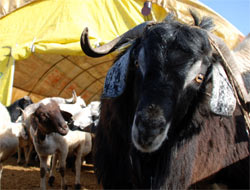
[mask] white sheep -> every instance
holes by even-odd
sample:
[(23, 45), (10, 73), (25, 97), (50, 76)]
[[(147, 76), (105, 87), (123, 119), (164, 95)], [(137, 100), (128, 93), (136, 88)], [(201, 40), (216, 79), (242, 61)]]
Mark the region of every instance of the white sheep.
[[(80, 179), (82, 162), (85, 156), (91, 152), (92, 146), (92, 141), (90, 133), (79, 131), (73, 131), (69, 130), (68, 134), (64, 136), (60, 136), (60, 139), (57, 139), (60, 143), (64, 150), (67, 155), (74, 155), (74, 153), (76, 157), (75, 164), (75, 189), (80, 189), (81, 187)], [(54, 175), (56, 167), (57, 159), (58, 161), (59, 154), (57, 151), (53, 156), (51, 168), (50, 173), (49, 183), (52, 187), (54, 180)]]
[[(85, 156), (91, 152), (92, 148), (92, 137), (91, 133), (81, 131), (84, 130), (86, 126), (89, 126), (95, 122), (99, 116), (99, 109), (100, 103), (99, 101), (95, 101), (93, 102), (92, 102), (86, 107), (77, 112), (73, 109), (72, 108), (67, 110), (73, 115), (72, 118), (73, 122), (71, 127), (75, 130), (74, 131), (70, 130), (66, 136), (61, 137), (66, 143), (66, 144), (68, 151), (68, 156), (72, 155), (74, 153), (76, 157), (75, 164), (75, 170), (76, 174), (75, 179), (75, 189), (80, 189), (81, 187), (80, 180), (81, 168), (82, 162)], [(52, 187), (54, 180), (54, 175), (58, 154), (56, 153), (53, 157), (51, 169), (50, 174), (49, 183)], [(61, 110), (61, 105), (60, 108)]]
[[(42, 102), (45, 105), (51, 102), (52, 101), (54, 101), (59, 104), (61, 110), (65, 111), (76, 112), (80, 111), (82, 108), (86, 107), (86, 104), (84, 100), (79, 96), (77, 96), (75, 91), (73, 89), (72, 96), (72, 97), (67, 99), (60, 97), (51, 97), (45, 98), (38, 102), (30, 105), (25, 108), (25, 113), (26, 115), (30, 115), (35, 112), (35, 111), (39, 106)], [(18, 157), (17, 163), (20, 164), (21, 162), (21, 150), (24, 149), (25, 165), (28, 166), (30, 158), (30, 155), (33, 149), (33, 144), (31, 135), (29, 133), (30, 124), (26, 126), (28, 133), (28, 139), (24, 139), (21, 137), (19, 138)], [(19, 118), (18, 118), (19, 120), (21, 119)]]
[(78, 130), (87, 132), (91, 132), (93, 130), (89, 129), (89, 125), (91, 128), (95, 128), (99, 120), (99, 119), (100, 101), (94, 101), (90, 103), (89, 103), (87, 107), (81, 110), (76, 113), (72, 113), (72, 120), (73, 122), (71, 126), (70, 124), (70, 128), (74, 130)]
[(10, 117), (9, 113), (6, 108), (5, 106), (0, 103), (0, 190), (1, 188), (1, 180), (3, 168), (3, 162), (5, 161), (17, 151), (18, 146), (19, 142), (18, 138), (21, 136), (25, 139), (26, 137), (27, 139), (27, 135), (23, 126), (22, 123), (18, 122), (19, 123), (12, 123)]
[[(30, 132), (35, 148), (40, 160), (40, 164), (41, 180), (40, 185), (41, 189), (46, 189), (45, 176), (45, 171), (47, 171), (47, 167), (48, 159), (50, 155), (54, 155), (54, 163), (59, 158), (60, 169), (61, 177), (61, 186), (62, 188), (66, 187), (66, 180), (64, 177), (66, 158), (69, 152), (76, 152), (78, 156), (76, 160), (76, 175), (75, 186), (78, 187), (80, 186), (81, 159), (91, 151), (92, 145), (91, 134), (78, 131), (69, 131), (69, 134), (65, 136), (62, 136), (57, 133), (43, 133), (43, 139), (39, 140), (39, 136), (37, 131), (43, 131), (42, 127), (43, 128), (53, 128), (53, 126), (48, 126), (40, 123), (40, 120), (35, 118), (45, 115), (49, 116), (50, 109), (54, 109), (55, 106), (61, 112), (65, 118), (65, 114), (70, 117), (74, 114), (86, 109), (86, 105), (83, 99), (75, 94), (73, 94), (72, 101), (65, 101), (59, 97), (46, 98), (37, 103), (30, 105), (23, 110), (24, 120), (24, 125), (31, 130)], [(93, 122), (90, 117), (88, 123)], [(51, 176), (52, 176), (54, 168), (52, 168), (51, 172)], [(43, 114), (41, 110), (41, 105), (43, 109)], [(48, 107), (51, 103), (53, 106)], [(50, 118), (51, 120), (56, 119), (54, 118)], [(34, 120), (38, 121), (35, 124)], [(68, 121), (70, 119), (66, 119)], [(36, 142), (39, 141), (40, 143)]]

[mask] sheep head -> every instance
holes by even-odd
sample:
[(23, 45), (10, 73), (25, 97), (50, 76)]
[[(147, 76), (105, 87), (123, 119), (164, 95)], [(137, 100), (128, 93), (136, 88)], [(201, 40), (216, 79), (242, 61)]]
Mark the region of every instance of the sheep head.
[(39, 106), (31, 116), (31, 123), (33, 128), (38, 130), (43, 134), (45, 135), (54, 132), (58, 133), (62, 135), (66, 135), (68, 132), (68, 127), (60, 110), (58, 105), (55, 101), (51, 101), (51, 102), (45, 105), (42, 102)]

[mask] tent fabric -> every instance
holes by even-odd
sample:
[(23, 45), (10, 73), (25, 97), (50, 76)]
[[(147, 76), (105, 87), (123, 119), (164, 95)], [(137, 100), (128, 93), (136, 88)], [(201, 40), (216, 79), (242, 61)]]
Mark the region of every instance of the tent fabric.
[(0, 3), (0, 18), (7, 15), (8, 14), (26, 5), (31, 3), (32, 2), (36, 0), (1, 0)]
[(8, 54), (4, 55), (6, 56), (6, 58), (0, 65), (0, 88), (0, 100), (6, 104), (10, 104), (11, 103), (11, 99), (13, 82), (15, 64), (15, 61), (11, 55), (11, 49), (8, 47), (4, 47), (8, 50)]
[[(79, 40), (82, 32), (85, 27), (89, 28), (90, 43), (93, 47), (104, 44), (125, 32), (131, 28), (147, 20), (162, 21), (169, 12), (174, 12), (177, 18), (181, 21), (187, 23), (192, 21), (187, 9), (191, 8), (198, 12), (201, 16), (211, 16), (214, 18), (216, 27), (214, 33), (223, 38), (230, 48), (234, 48), (239, 43), (243, 36), (235, 27), (219, 15), (207, 7), (196, 0), (152, 0), (153, 6), (150, 16), (142, 16), (141, 11), (145, 0), (73, 0), (40, 0), (30, 1), (26, 0), (22, 5), (16, 7), (15, 11), (12, 9), (0, 18), (0, 64), (6, 60), (6, 49), (1, 47), (8, 46), (12, 48), (12, 55), (16, 62), (14, 81), (14, 86), (12, 96), (12, 102), (26, 95), (31, 96), (32, 100), (35, 102), (45, 97), (55, 96), (70, 97), (73, 89), (89, 103), (91, 101), (98, 100), (102, 91), (104, 80), (107, 72), (110, 67), (115, 56), (119, 51), (113, 53), (101, 58), (91, 58), (86, 56), (81, 50)], [(3, 8), (3, 3), (0, 4)]]

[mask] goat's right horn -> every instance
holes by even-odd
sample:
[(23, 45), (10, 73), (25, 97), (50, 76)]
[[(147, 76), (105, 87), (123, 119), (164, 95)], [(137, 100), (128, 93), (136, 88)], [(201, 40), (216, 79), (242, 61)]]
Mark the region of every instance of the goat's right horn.
[(66, 103), (68, 104), (72, 104), (76, 103), (77, 99), (77, 96), (75, 90), (73, 90), (72, 93), (72, 98), (66, 99), (65, 100)]
[(221, 53), (223, 58), (227, 63), (223, 66), (227, 68), (228, 69), (226, 70), (231, 72), (229, 73), (234, 80), (233, 79), (233, 83), (236, 85), (237, 91), (237, 92), (241, 98), (244, 102), (244, 104), (249, 103), (250, 101), (250, 96), (246, 88), (243, 80), (239, 69), (237, 63), (237, 57), (235, 57), (235, 54), (231, 51), (230, 50), (222, 39), (211, 33), (209, 33), (209, 37), (215, 44), (216, 47), (217, 45), (220, 52), (218, 53)]
[(106, 44), (96, 48), (92, 48), (89, 42), (88, 33), (88, 28), (86, 27), (82, 33), (80, 41), (81, 43), (81, 47), (83, 51), (87, 56), (94, 57), (99, 57), (104, 56), (114, 51), (122, 45), (127, 42), (138, 37), (143, 33), (146, 26), (156, 23), (153, 21), (148, 21), (136, 26), (125, 33)]
[(22, 97), (26, 100), (28, 100), (28, 101), (32, 99), (28, 96), (27, 96)]

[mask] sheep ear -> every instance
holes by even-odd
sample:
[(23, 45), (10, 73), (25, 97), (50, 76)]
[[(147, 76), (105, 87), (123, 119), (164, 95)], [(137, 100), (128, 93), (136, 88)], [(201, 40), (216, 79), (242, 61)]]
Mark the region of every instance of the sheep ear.
[(131, 48), (129, 48), (114, 64), (109, 70), (106, 76), (102, 97), (103, 98), (114, 98), (119, 96), (124, 92), (126, 84), (126, 78), (128, 70), (129, 62), (130, 58), (130, 54)]
[(224, 116), (231, 116), (233, 113), (235, 109), (236, 105), (236, 101), (232, 87), (222, 66), (218, 63), (213, 64), (212, 78), (213, 86), (212, 92), (212, 96), (210, 102), (211, 111), (216, 114)]
[(60, 110), (61, 113), (65, 121), (70, 121), (72, 118), (72, 114), (66, 111)]

